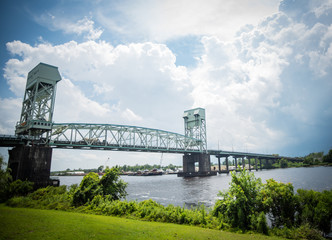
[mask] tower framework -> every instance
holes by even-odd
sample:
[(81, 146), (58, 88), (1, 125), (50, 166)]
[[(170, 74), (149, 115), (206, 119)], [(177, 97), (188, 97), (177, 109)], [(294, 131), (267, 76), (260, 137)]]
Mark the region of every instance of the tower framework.
[(200, 143), (200, 149), (203, 153), (207, 151), (207, 143), (206, 130), (205, 109), (201, 108), (196, 108), (189, 110), (185, 111), (183, 116), (184, 120), (185, 132), (185, 136), (188, 137), (197, 139)]
[(34, 136), (38, 137), (47, 132), (51, 131), (56, 89), (57, 82), (61, 80), (61, 77), (57, 67), (53, 66), (44, 63), (40, 63), (29, 72), (27, 80), (20, 119), (16, 126), (16, 135), (25, 135)]

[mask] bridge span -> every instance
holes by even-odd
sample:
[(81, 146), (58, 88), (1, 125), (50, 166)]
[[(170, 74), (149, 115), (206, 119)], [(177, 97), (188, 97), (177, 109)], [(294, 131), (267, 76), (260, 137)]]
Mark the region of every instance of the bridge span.
[[(15, 135), (0, 135), (0, 147), (13, 147), (9, 152), (9, 166), (12, 170), (13, 179), (28, 179), (40, 187), (50, 184), (49, 178), (53, 148), (71, 149), (102, 150), (146, 152), (176, 153), (183, 154), (183, 173), (177, 176), (204, 176), (215, 175), (218, 171), (211, 171), (210, 154), (218, 157), (219, 172), (222, 172), (220, 166), (220, 159), (225, 158), (227, 169), (229, 164), (228, 158), (232, 157), (237, 165), (237, 159), (241, 159), (243, 165), (246, 157), (250, 167), (250, 160), (255, 159), (257, 167), (257, 160), (262, 161), (276, 160), (281, 158), (280, 156), (254, 153), (234, 152), (207, 149), (207, 142), (205, 109), (197, 108), (184, 111), (183, 117), (184, 123), (184, 134), (180, 134), (162, 130), (142, 127), (110, 124), (72, 123), (54, 123), (52, 119), (55, 100), (56, 85), (61, 79), (58, 68), (44, 63), (40, 63), (28, 73), (25, 91), (20, 119), (16, 126)], [(195, 165), (198, 161), (199, 168), (197, 173)]]

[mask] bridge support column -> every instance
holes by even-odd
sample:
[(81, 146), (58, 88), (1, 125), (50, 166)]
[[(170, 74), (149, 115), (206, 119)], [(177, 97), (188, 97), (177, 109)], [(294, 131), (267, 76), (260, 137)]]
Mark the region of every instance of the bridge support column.
[(237, 166), (238, 168), (237, 163), (237, 157), (234, 157), (235, 161), (235, 169), (237, 172)]
[(226, 161), (226, 171), (229, 172), (229, 164), (228, 157), (227, 155), (225, 159)]
[(251, 171), (251, 168), (250, 157), (247, 157), (249, 166), (249, 171)]
[(34, 188), (45, 187), (48, 185), (53, 185), (53, 183), (50, 179), (50, 173), (52, 154), (52, 148), (48, 147), (40, 146), (18, 146), (20, 147), (15, 147), (11, 150), (9, 150), (9, 156), (8, 167), (12, 169), (12, 174), (13, 180), (27, 180), (35, 183)]
[(257, 172), (258, 170), (258, 162), (256, 157), (255, 159), (255, 168)]
[(242, 168), (245, 169), (245, 159), (246, 158), (242, 157)]
[(187, 155), (187, 154), (183, 156), (183, 172), (186, 173), (194, 173), (195, 171), (195, 158), (191, 156), (193, 155)]
[(220, 174), (221, 170), (221, 165), (220, 160), (221, 156), (217, 155), (216, 157), (218, 158), (218, 171)]
[[(199, 154), (185, 154), (183, 157), (183, 172), (178, 173), (177, 177), (188, 177), (205, 176), (216, 175), (216, 172), (212, 171), (211, 170), (210, 154), (201, 153), (197, 153)], [(197, 173), (195, 170), (195, 162), (199, 162), (199, 170)]]

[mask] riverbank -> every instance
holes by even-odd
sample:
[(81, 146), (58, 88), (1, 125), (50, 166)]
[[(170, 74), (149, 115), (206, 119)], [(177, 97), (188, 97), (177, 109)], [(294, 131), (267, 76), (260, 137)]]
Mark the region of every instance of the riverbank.
[(0, 239), (67, 239), (148, 239), (229, 239), (236, 240), (253, 239), (262, 240), (266, 239), (270, 240), (282, 238), (265, 236), (258, 234), (239, 234), (190, 226), (165, 223), (148, 222), (117, 217), (103, 216), (51, 210), (45, 210), (21, 208), (11, 208), (2, 204), (0, 207)]

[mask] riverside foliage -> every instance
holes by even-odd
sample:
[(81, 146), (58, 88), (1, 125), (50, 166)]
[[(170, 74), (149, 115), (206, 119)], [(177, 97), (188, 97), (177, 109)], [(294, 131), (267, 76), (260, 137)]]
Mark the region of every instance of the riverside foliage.
[[(119, 172), (117, 168), (112, 168), (100, 180), (96, 173), (91, 173), (85, 176), (80, 185), (53, 187), (49, 186), (38, 190), (25, 196), (19, 196), (13, 197), (6, 202), (9, 206), (64, 210), (105, 215), (120, 216), (130, 218), (161, 222), (192, 225), (215, 229), (245, 232), (251, 231), (267, 234), (272, 234), (289, 238), (320, 239), (322, 234), (329, 232), (332, 215), (332, 190), (320, 192), (309, 190), (298, 190), (298, 194), (294, 194), (292, 185), (277, 182), (270, 178), (265, 185), (250, 172), (243, 170), (237, 174), (233, 172), (229, 190), (218, 194), (220, 198), (212, 209), (208, 209), (203, 205), (189, 209), (172, 205), (164, 206), (152, 200), (146, 200), (142, 202), (121, 200), (126, 194), (125, 189), (126, 185), (118, 176)], [(270, 218), (271, 226), (268, 226), (266, 216)]]

